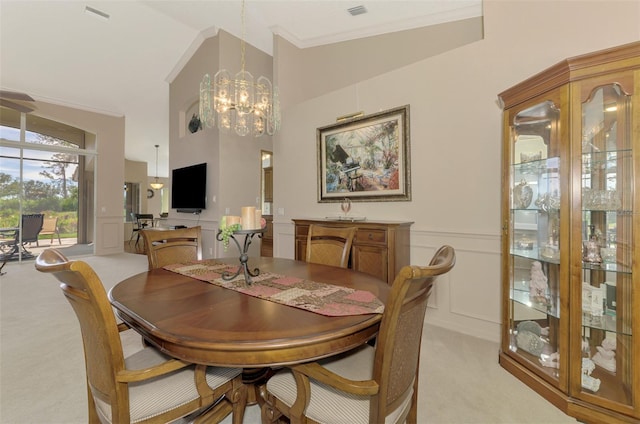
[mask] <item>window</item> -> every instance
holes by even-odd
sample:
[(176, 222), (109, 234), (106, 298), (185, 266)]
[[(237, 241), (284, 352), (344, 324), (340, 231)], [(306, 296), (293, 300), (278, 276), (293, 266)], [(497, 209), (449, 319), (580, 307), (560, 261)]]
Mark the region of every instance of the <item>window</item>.
[(131, 214), (140, 213), (140, 184), (136, 183), (126, 182), (124, 185), (124, 206), (125, 222), (132, 222), (135, 220)]
[(60, 232), (66, 234), (68, 239), (75, 236), (78, 244), (89, 244), (93, 242), (93, 198), (94, 170), (89, 159), (97, 153), (86, 149), (86, 144), (95, 143), (95, 136), (77, 128), (42, 117), (18, 112), (12, 109), (0, 107), (0, 199), (2, 203), (0, 210), (0, 225), (14, 227), (20, 220), (20, 215), (27, 213), (42, 213), (59, 218)]

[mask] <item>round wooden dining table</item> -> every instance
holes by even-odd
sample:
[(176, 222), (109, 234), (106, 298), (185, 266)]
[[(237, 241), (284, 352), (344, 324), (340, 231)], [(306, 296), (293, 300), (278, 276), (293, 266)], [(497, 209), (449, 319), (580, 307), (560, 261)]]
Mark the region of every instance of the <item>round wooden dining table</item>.
[[(373, 314), (342, 316), (328, 316), (262, 299), (163, 269), (154, 269), (125, 279), (110, 290), (109, 297), (120, 318), (153, 345), (170, 356), (194, 363), (219, 366), (248, 368), (271, 367), (316, 360), (355, 348), (376, 336), (382, 314)], [(367, 274), (351, 270), (279, 258), (258, 257), (249, 259), (249, 266), (267, 272), (368, 291), (385, 304), (390, 290), (387, 283)], [(215, 261), (237, 265), (238, 258), (222, 258)]]

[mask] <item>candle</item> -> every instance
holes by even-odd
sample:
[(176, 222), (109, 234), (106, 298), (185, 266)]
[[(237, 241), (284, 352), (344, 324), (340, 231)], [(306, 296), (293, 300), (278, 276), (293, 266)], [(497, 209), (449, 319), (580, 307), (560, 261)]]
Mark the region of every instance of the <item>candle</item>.
[(250, 206), (246, 206), (241, 208), (241, 224), (243, 230), (248, 230), (255, 229), (255, 207)]
[(260, 229), (261, 227), (262, 210), (255, 210), (254, 224), (254, 228), (256, 229)]
[(241, 222), (241, 218), (238, 216), (226, 216), (226, 224), (227, 226), (231, 226), (236, 224), (240, 224)]

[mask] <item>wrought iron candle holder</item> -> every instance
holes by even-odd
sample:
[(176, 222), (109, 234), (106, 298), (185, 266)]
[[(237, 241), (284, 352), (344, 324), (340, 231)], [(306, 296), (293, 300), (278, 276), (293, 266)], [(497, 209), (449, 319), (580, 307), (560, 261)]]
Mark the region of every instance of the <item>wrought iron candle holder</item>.
[[(240, 260), (240, 266), (235, 273), (227, 272), (223, 272), (222, 279), (226, 281), (232, 280), (238, 276), (240, 272), (244, 272), (245, 281), (249, 286), (252, 282), (251, 277), (255, 277), (259, 275), (260, 271), (259, 268), (254, 268), (253, 271), (250, 270), (247, 263), (249, 258), (248, 254), (248, 250), (254, 236), (262, 237), (266, 229), (262, 228), (263, 229), (239, 230), (235, 231), (229, 237), (236, 245), (240, 253), (239, 262)], [(236, 238), (236, 235), (244, 235), (244, 242), (242, 247)], [(222, 231), (218, 230), (215, 238), (219, 241), (223, 241), (222, 235)]]

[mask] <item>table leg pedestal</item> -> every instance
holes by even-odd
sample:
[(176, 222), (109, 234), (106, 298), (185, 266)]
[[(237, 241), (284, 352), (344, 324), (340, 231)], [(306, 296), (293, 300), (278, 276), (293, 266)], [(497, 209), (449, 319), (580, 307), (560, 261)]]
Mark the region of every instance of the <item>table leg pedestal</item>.
[(262, 406), (264, 399), (260, 393), (260, 388), (265, 385), (267, 381), (275, 372), (272, 368), (268, 367), (263, 368), (251, 368), (243, 369), (242, 376), (242, 380), (248, 387), (247, 405), (251, 405), (258, 404)]

